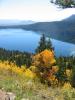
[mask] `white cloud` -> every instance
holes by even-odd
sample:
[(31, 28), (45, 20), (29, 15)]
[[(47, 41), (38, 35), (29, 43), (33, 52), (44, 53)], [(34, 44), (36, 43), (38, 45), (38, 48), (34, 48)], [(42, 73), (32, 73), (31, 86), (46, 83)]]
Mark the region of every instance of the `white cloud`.
[[(0, 7), (0, 19), (14, 19), (27, 20), (42, 21), (50, 21), (61, 20), (73, 14), (75, 14), (75, 8), (65, 9), (66, 10), (61, 10), (57, 8), (53, 5), (47, 2), (45, 3), (44, 1), (44, 4), (40, 3), (41, 4), (38, 4), (34, 5), (36, 4), (31, 4), (31, 5), (27, 3), (27, 6), (25, 3), (20, 5), (20, 3), (17, 5), (13, 5), (15, 6), (11, 5), (7, 7), (6, 6)], [(33, 1), (35, 0), (31, 0)]]
[(59, 12), (57, 18), (57, 20), (61, 20), (65, 18), (69, 17), (73, 14), (75, 14), (75, 8), (68, 8), (66, 9), (65, 9)]

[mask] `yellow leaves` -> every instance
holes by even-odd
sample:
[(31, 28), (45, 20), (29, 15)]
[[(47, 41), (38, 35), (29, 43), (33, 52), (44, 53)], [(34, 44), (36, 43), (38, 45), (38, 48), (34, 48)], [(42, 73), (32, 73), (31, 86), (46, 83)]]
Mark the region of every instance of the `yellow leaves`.
[(58, 85), (58, 81), (55, 75), (51, 75), (46, 78), (48, 78), (48, 82), (50, 82), (51, 86), (57, 86)]
[(23, 74), (23, 70), (20, 68), (15, 66), (15, 68), (13, 65), (12, 70), (12, 72), (17, 73), (15, 74), (22, 75)]
[(55, 80), (55, 75), (50, 75), (48, 78), (48, 80), (53, 81)]
[(71, 84), (69, 82), (65, 82), (63, 88), (62, 87), (63, 91), (65, 88), (67, 90), (72, 88)]
[(52, 70), (54, 73), (58, 72), (59, 68), (58, 66), (52, 66)]
[[(39, 80), (46, 82), (46, 81), (50, 83), (50, 84), (54, 84), (54, 85), (58, 84), (58, 81), (55, 75), (55, 72), (56, 74), (59, 69), (58, 66), (53, 66), (56, 62), (55, 58), (54, 57), (54, 52), (51, 50), (47, 50), (47, 49), (41, 52), (42, 53), (37, 54), (34, 56), (33, 57), (33, 65), (37, 67), (37, 71), (35, 71), (37, 76), (41, 79)], [(34, 67), (31, 69), (36, 69)]]
[(55, 62), (56, 64), (56, 61), (54, 57), (54, 52), (49, 50), (46, 50), (42, 51), (42, 52), (38, 54), (33, 57), (33, 62), (35, 63), (32, 63), (36, 66), (49, 67), (51, 67)]
[(40, 56), (42, 56), (42, 59), (45, 65), (46, 66), (53, 65), (51, 64), (55, 63), (54, 55), (52, 51), (47, 50), (43, 50), (45, 51), (41, 52)]
[(6, 69), (5, 70), (11, 69), (10, 68), (10, 67), (7, 63), (7, 61), (3, 62), (0, 61), (0, 70)]
[(22, 64), (21, 69), (24, 73), (26, 70), (26, 66), (23, 66)]
[(29, 78), (34, 78), (36, 76), (35, 73), (33, 73), (30, 69), (26, 69), (25, 65), (24, 67), (23, 65), (22, 68), (19, 67), (12, 63), (9, 64), (8, 61), (4, 61), (6, 62), (0, 62), (0, 71), (3, 71), (9, 74), (16, 74), (21, 76), (25, 76)]
[(50, 64), (52, 65), (57, 62), (56, 61), (55, 59), (51, 59)]
[(7, 74), (12, 75), (17, 75), (21, 76), (32, 79), (36, 78), (36, 75), (35, 71), (36, 67), (35, 66), (31, 66), (31, 67), (26, 69), (26, 66), (21, 66), (21, 68), (17, 66), (16, 65), (16, 64), (11, 63), (13, 62), (9, 63), (8, 61), (1, 62), (0, 60), (0, 71), (2, 71)]
[(35, 73), (37, 71), (37, 67), (33, 66), (29, 66), (31, 67), (29, 68), (31, 71)]
[(70, 77), (72, 73), (72, 70), (68, 69), (66, 69), (66, 73), (67, 77)]
[(36, 74), (34, 73), (29, 69), (28, 68), (25, 72), (25, 76), (29, 78), (33, 78), (32, 79), (36, 77)]
[(33, 58), (33, 63), (32, 64), (36, 66), (39, 66), (40, 65), (40, 61), (39, 57), (40, 59), (40, 54), (38, 54), (34, 56), (33, 56), (32, 60)]
[[(23, 69), (17, 66), (13, 63), (12, 62), (10, 63), (7, 61), (3, 61), (5, 62), (0, 62), (0, 70), (1, 70), (7, 73), (13, 74), (13, 73), (16, 74), (20, 75), (23, 74)], [(7, 72), (7, 71), (8, 71), (9, 72)]]

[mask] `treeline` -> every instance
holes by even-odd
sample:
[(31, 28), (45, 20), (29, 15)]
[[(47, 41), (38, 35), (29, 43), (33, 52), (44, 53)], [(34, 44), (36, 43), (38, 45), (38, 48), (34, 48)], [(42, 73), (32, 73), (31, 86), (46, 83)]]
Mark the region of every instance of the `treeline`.
[[(59, 70), (57, 76), (59, 80), (63, 83), (66, 82), (70, 82), (70, 83), (74, 88), (75, 86), (75, 57), (73, 56), (69, 56), (71, 57), (62, 57), (56, 58), (57, 65), (59, 66)], [(69, 78), (65, 75), (66, 71), (67, 71), (69, 75), (68, 74)], [(69, 76), (70, 74), (71, 72), (71, 76)]]
[(8, 60), (10, 62), (16, 63), (16, 65), (18, 65), (20, 67), (22, 65), (30, 66), (31, 64), (31, 54), (26, 52), (14, 51), (7, 50), (2, 48), (0, 48), (0, 60), (3, 61)]

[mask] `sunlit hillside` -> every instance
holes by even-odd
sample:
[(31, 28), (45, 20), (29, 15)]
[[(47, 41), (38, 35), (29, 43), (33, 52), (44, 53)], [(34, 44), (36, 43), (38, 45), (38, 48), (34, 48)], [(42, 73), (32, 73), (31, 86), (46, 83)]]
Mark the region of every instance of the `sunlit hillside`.
[(68, 83), (65, 83), (63, 87), (58, 87), (52, 88), (54, 87), (49, 87), (45, 84), (40, 83), (39, 79), (35, 76), (35, 75), (30, 69), (26, 69), (25, 66), (22, 66), (22, 68), (18, 68), (15, 64), (11, 63), (10, 62), (10, 65), (8, 61), (2, 62), (0, 60), (0, 89), (3, 89), (3, 91), (12, 92), (16, 95), (16, 96), (15, 100), (23, 100), (21, 99), (26, 100), (61, 100), (59, 99), (64, 100), (74, 100), (75, 96), (75, 89), (71, 87), (72, 86)]

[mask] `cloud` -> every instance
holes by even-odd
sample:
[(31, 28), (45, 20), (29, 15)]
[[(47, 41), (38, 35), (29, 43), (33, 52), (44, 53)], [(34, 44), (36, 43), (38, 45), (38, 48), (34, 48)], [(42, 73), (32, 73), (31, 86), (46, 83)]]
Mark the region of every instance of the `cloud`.
[(2, 2), (2, 7), (0, 7), (0, 19), (14, 19), (27, 20), (42, 21), (51, 21), (60, 20), (65, 19), (63, 18), (70, 16), (73, 12), (74, 14), (75, 8), (74, 10), (70, 9), (62, 10), (57, 8), (53, 5), (49, 3), (49, 0), (2, 0), (3, 4)]

